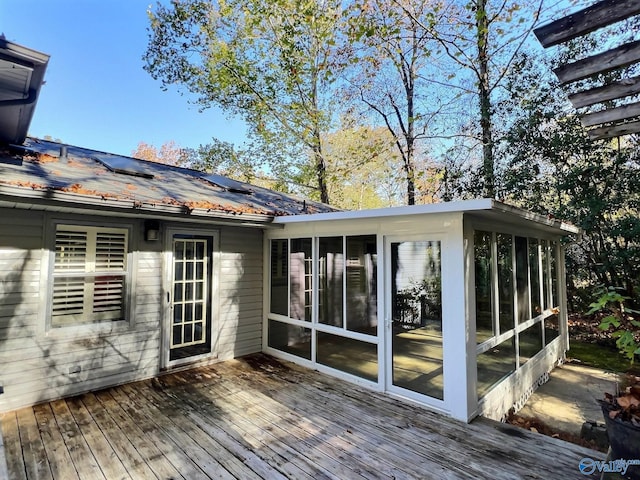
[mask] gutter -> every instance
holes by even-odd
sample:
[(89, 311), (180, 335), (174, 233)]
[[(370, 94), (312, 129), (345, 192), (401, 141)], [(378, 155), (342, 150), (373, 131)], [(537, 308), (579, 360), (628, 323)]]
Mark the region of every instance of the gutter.
[(86, 213), (135, 218), (156, 219), (168, 219), (181, 221), (232, 224), (238, 226), (250, 226), (262, 228), (283, 228), (272, 224), (275, 216), (263, 214), (241, 213), (233, 213), (201, 208), (190, 209), (186, 206), (148, 203), (129, 199), (119, 199), (66, 192), (50, 189), (42, 190), (9, 185), (0, 185), (0, 206), (11, 208), (31, 208), (30, 205), (38, 205), (40, 210), (50, 210), (57, 211), (66, 210), (72, 213)]
[(33, 104), (36, 100), (38, 95), (37, 91), (33, 89), (29, 89), (27, 98), (12, 99), (8, 100), (0, 100), (0, 107), (9, 106), (20, 106)]

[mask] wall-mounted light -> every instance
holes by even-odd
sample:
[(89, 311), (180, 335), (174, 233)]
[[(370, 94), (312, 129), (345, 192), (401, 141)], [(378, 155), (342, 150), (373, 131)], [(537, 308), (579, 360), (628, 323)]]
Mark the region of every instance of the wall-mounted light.
[(147, 220), (144, 225), (145, 233), (145, 241), (159, 241), (159, 222), (154, 220)]

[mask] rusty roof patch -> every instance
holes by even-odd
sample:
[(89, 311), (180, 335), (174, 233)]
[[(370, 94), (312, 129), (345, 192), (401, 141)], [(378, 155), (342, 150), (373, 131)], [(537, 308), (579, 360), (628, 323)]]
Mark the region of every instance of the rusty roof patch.
[[(205, 173), (185, 168), (130, 158), (28, 137), (22, 146), (0, 147), (0, 189), (2, 184), (37, 190), (48, 190), (71, 193), (88, 199), (106, 199), (129, 201), (134, 207), (163, 205), (180, 207), (185, 215), (223, 216), (248, 214), (271, 217), (307, 213), (331, 212), (337, 210), (327, 205), (229, 179), (226, 188), (208, 180)], [(107, 164), (112, 160), (112, 165), (130, 167), (131, 171), (145, 172), (143, 176), (129, 174), (116, 171)], [(70, 202), (82, 201), (74, 197)], [(99, 202), (91, 205), (99, 207)]]

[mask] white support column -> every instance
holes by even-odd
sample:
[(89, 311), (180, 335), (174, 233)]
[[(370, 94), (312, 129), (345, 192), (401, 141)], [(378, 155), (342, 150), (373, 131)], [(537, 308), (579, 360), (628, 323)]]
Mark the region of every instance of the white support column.
[(464, 238), (463, 217), (461, 213), (458, 218), (449, 225), (450, 229), (444, 248), (442, 288), (443, 311), (444, 365), (444, 400), (452, 417), (467, 422), (474, 415), (476, 407), (475, 374), (475, 324), (469, 325), (469, 275), (465, 266), (469, 262), (468, 253), (469, 240)]

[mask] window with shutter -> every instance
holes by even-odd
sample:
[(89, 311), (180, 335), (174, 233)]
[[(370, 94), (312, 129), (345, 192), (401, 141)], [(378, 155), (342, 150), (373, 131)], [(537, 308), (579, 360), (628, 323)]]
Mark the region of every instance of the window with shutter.
[(56, 327), (79, 324), (124, 320), (127, 275), (128, 229), (65, 225), (56, 225), (55, 254), (53, 277), (53, 288), (51, 300), (51, 326)]

